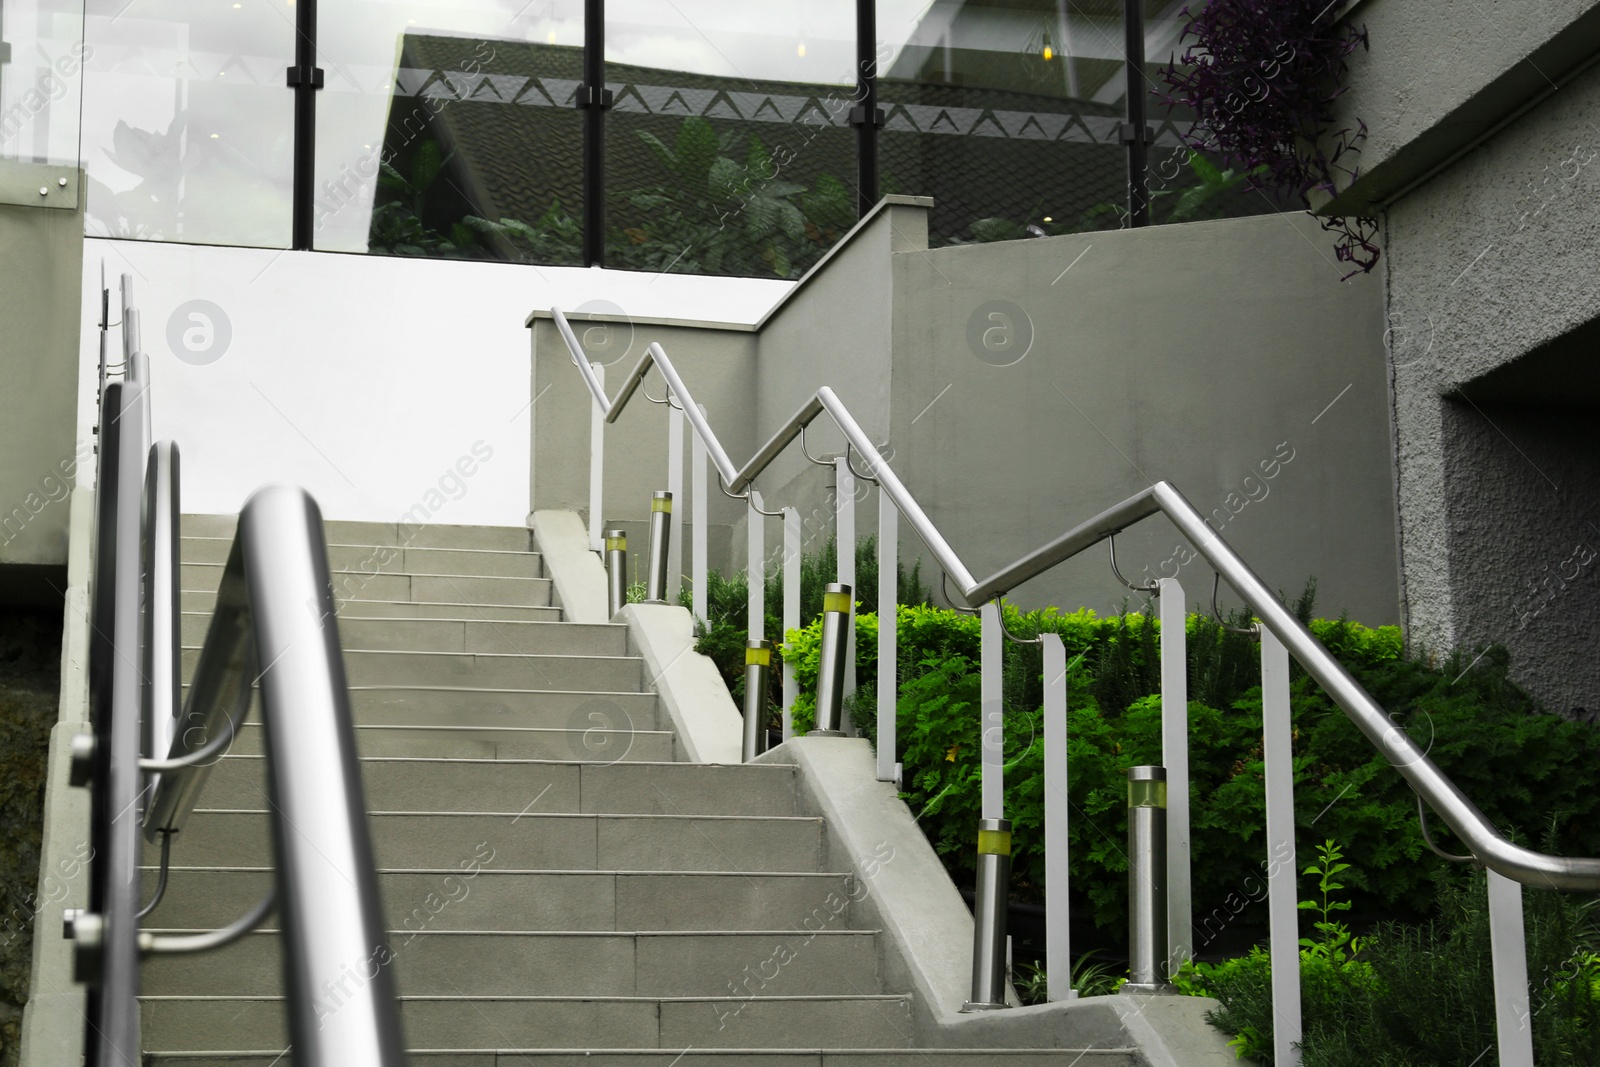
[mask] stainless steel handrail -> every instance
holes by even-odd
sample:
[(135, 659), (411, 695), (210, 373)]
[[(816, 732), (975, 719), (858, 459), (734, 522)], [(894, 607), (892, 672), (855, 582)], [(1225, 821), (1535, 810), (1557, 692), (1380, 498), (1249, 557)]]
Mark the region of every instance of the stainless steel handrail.
[[(177, 719), (181, 671), (178, 449), (165, 440), (150, 447), (147, 362), (125, 324), (126, 377), (102, 390), (92, 654), (94, 740), (74, 746), (74, 781), (93, 781), (95, 859), (89, 909), (72, 924), (80, 970), (93, 979), (86, 1042), (87, 1062), (98, 1067), (139, 1063), (139, 958), (148, 953), (207, 951), (243, 934), (275, 907), (280, 917), (287, 1005), (296, 1062), (321, 1067), (393, 1067), (406, 1062), (360, 776), (320, 512), (311, 497), (296, 486), (268, 485), (250, 496), (241, 515), (182, 720)], [(192, 810), (223, 734), (206, 727), (241, 723), (256, 685), (261, 695), (276, 869), (275, 888), (262, 902), (227, 928), (195, 936), (156, 936), (139, 929), (140, 818), (147, 836), (168, 845)], [(323, 1000), (327, 982), (339, 982), (343, 998), (331, 1012)], [(138, 323), (124, 291), (124, 324)]]
[(746, 489), (810, 423), (825, 411), (854, 448), (867, 458), (873, 477), (954, 582), (967, 605), (982, 604), (1003, 594), (1145, 518), (1162, 512), (1230, 584), (1253, 612), (1278, 638), (1472, 853), (1477, 862), (1515, 881), (1538, 887), (1574, 891), (1600, 890), (1600, 859), (1549, 856), (1507, 840), (1325, 648), (1280, 602), (1246, 563), (1208, 525), (1191, 503), (1173, 485), (1160, 481), (1069, 530), (978, 582), (834, 391), (824, 385), (740, 468), (735, 470), (712, 433), (682, 387), (682, 379), (659, 344), (651, 344), (614, 400), (607, 402), (562, 311), (551, 308), (552, 317), (610, 422), (614, 421), (653, 363), (679, 394), (732, 494)]

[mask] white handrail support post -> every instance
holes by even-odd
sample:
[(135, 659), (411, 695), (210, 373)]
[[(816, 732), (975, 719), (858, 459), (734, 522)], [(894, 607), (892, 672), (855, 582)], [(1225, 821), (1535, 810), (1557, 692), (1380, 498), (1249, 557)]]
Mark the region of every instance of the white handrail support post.
[[(692, 542), (692, 612), (703, 626), (708, 627), (707, 563), (708, 485), (707, 474), (708, 452), (704, 438), (697, 432), (692, 435), (692, 453), (691, 466), (693, 523)], [(704, 416), (703, 404), (699, 409)]]
[(981, 714), (981, 819), (1004, 819), (1003, 744), (1003, 693), (1002, 678), (1004, 637), (1001, 630), (1000, 609), (997, 601), (988, 601), (981, 606), (980, 692)]
[[(789, 632), (799, 628), (801, 617), (800, 602), (802, 534), (801, 520), (798, 507), (788, 506), (783, 509), (784, 543), (782, 566), (784, 594), (783, 621), (785, 642)], [(783, 738), (787, 742), (793, 735), (792, 715), (798, 692), (798, 687), (793, 663), (788, 655), (783, 657), (782, 668), (783, 706), (782, 712)]]
[(668, 456), (667, 487), (675, 504), (670, 520), (669, 550), (667, 565), (667, 599), (670, 604), (677, 604), (681, 595), (683, 574), (682, 557), (684, 510), (681, 503), (683, 499), (684, 437), (684, 415), (678, 404), (669, 402)]
[(1523, 906), (1523, 886), (1492, 870), (1487, 870), (1491, 952), (1497, 1028), (1498, 1060), (1500, 1067), (1533, 1067), (1534, 1062), (1531, 1027)]
[(1168, 794), (1167, 804), (1168, 978), (1176, 973), (1193, 955), (1190, 824), (1189, 753), (1187, 702), (1186, 604), (1183, 589), (1176, 579), (1162, 578), (1159, 582), (1159, 599), (1163, 764), (1166, 769)]
[(1274, 633), (1264, 625), (1260, 628), (1264, 730), (1263, 742), (1268, 853), (1268, 897), (1274, 1045), (1274, 1062), (1281, 1067), (1298, 1067), (1301, 1061), (1302, 1019), (1297, 896), (1298, 871), (1295, 852), (1289, 666), (1288, 650)]
[(1078, 992), (1072, 988), (1069, 919), (1069, 821), (1067, 731), (1067, 665), (1064, 645), (1059, 633), (1043, 632), (1042, 639), (1044, 691), (1044, 796), (1046, 960), (1047, 998), (1050, 1002), (1077, 1000)]
[(747, 510), (747, 594), (748, 615), (747, 638), (752, 641), (764, 639), (764, 579), (765, 519), (761, 512), (762, 501), (759, 493), (752, 488), (749, 495)]
[(880, 491), (878, 495), (879, 509), (877, 619), (877, 777), (879, 781), (896, 781), (897, 728), (896, 713), (898, 680), (897, 657), (897, 612), (898, 598), (897, 525), (898, 511), (890, 498)]
[[(589, 497), (589, 538), (591, 552), (602, 553), (604, 548), (603, 531), (603, 481), (604, 459), (605, 409), (598, 399), (592, 399), (591, 406), (590, 476)], [(591, 367), (597, 381), (603, 388), (605, 376), (605, 367), (595, 362)]]
[[(856, 537), (855, 504), (856, 481), (847, 454), (835, 458), (837, 527), (836, 536), (838, 582), (849, 587), (853, 598), (859, 599), (860, 593), (856, 581)], [(856, 611), (850, 611), (845, 663), (844, 696), (848, 699), (857, 688), (856, 665)], [(841, 730), (848, 736), (854, 735), (854, 722), (847, 703), (841, 709)]]

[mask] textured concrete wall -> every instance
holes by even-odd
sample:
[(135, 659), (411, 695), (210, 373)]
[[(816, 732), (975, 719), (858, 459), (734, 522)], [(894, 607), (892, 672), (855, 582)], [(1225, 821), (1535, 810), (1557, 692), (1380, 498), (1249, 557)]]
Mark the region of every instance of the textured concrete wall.
[(1600, 102), (1600, 67), (1581, 75), (1477, 150), (1388, 209), (1385, 233), (1403, 559), (1411, 637), (1438, 649), (1502, 640), (1512, 651), (1515, 676), (1560, 710), (1600, 707), (1600, 666), (1589, 651), (1600, 624), (1600, 586), (1584, 558), (1600, 545), (1600, 485), (1592, 439), (1600, 372), (1592, 355), (1600, 316), (1600, 211), (1600, 140), (1590, 120)]
[[(1319, 583), (1318, 610), (1378, 624), (1398, 621), (1391, 459), (1380, 278), (1363, 276), (1342, 284), (1325, 235), (1304, 215), (1280, 215), (900, 254), (895, 257), (896, 305), (891, 441), (896, 468), (979, 578), (1158, 479), (1173, 481), (1272, 586), (1293, 596), (1313, 575)], [(1178, 573), (1192, 606), (1209, 599), (1211, 576), (1164, 520), (1150, 519), (1118, 538), (1119, 563), (1134, 581)], [(1114, 608), (1130, 595), (1113, 577), (1099, 548), (1020, 588), (1014, 599), (1023, 606)], [(932, 560), (919, 544), (904, 550)]]
[(1348, 181), (1333, 207), (1342, 212), (1368, 211), (1396, 195), (1507, 120), (1536, 96), (1551, 91), (1575, 70), (1592, 61), (1600, 45), (1600, 5), (1593, 0), (1544, 0), (1524, 4), (1422, 3), (1415, 0), (1370, 0), (1350, 5), (1346, 19), (1368, 30), (1370, 47), (1349, 57), (1349, 74), (1332, 129), (1355, 128), (1358, 118), (1368, 127), (1358, 160), (1363, 175), (1352, 187)]
[(92, 473), (92, 445), (76, 441), (77, 368), (83, 223), (81, 211), (0, 205), (0, 380), (5, 384), (0, 390), (0, 564), (64, 565), (67, 560), (68, 498), (80, 464)]

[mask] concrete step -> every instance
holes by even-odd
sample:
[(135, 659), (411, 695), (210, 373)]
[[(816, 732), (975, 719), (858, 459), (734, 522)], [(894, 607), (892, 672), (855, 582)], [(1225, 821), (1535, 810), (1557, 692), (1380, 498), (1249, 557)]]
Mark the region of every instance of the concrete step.
[[(505, 605), (514, 606), (550, 606), (551, 583), (548, 579), (530, 578), (371, 573), (351, 570), (334, 570), (330, 575), (336, 603), (358, 600), (371, 600)], [(185, 591), (216, 592), (224, 569), (224, 564), (184, 563), (181, 568), (181, 588)]]
[[(832, 872), (726, 872), (530, 871), (509, 868), (498, 850), (456, 847), (445, 857), (451, 866), (380, 870), (380, 892), (391, 927), (408, 929), (604, 931), (665, 930), (851, 929), (863, 888), (847, 874)], [(254, 905), (271, 886), (271, 871), (265, 867), (190, 867), (181, 836), (174, 844), (168, 891), (148, 922), (157, 925), (204, 929), (227, 925)], [(151, 865), (142, 871), (146, 901), (154, 891), (158, 869)]]
[(655, 693), (564, 690), (482, 689), (451, 687), (352, 686), (350, 693), (355, 722), (359, 725), (450, 725), (619, 730), (658, 730), (670, 728), (670, 720), (660, 708)]
[[(361, 618), (421, 618), (468, 619), (477, 621), (498, 620), (554, 622), (562, 621), (561, 608), (547, 605), (528, 606), (447, 602), (433, 603), (426, 602), (345, 600), (338, 604), (338, 616), (341, 620)], [(215, 608), (216, 595), (214, 590), (185, 590), (180, 593), (181, 610), (186, 613), (202, 613), (209, 616)]]
[[(882, 992), (877, 970), (876, 931), (839, 929), (811, 934), (793, 931), (687, 932), (489, 932), (449, 930), (447, 910), (438, 917), (439, 930), (391, 929), (388, 942), (399, 990), (407, 996), (622, 996), (675, 997), (696, 996), (853, 995)], [(191, 957), (155, 956), (143, 964), (140, 992), (153, 996), (274, 996), (281, 993), (279, 928), (271, 925), (219, 950)], [(197, 930), (146, 926), (168, 933), (193, 933)]]
[[(433, 547), (511, 551), (529, 551), (532, 546), (531, 532), (524, 527), (468, 526), (437, 524), (380, 523), (338, 520), (324, 520), (325, 541), (330, 544), (381, 545), (421, 548)], [(237, 515), (185, 515), (181, 517), (181, 532), (184, 538), (196, 537), (232, 539), (236, 531)]]
[[(497, 1050), (413, 1049), (407, 1054), (416, 1067), (577, 1067), (1076, 1067), (1146, 1067), (1147, 1061), (1130, 1048), (979, 1049), (916, 1048), (871, 1050), (818, 1048), (779, 1049), (760, 1047), (749, 1049), (540, 1049), (504, 1048)], [(263, 1052), (151, 1054), (145, 1062), (163, 1067), (293, 1067), (293, 1055), (280, 1050)]]
[[(363, 758), (360, 765), (367, 807), (379, 811), (505, 812), (507, 801), (537, 785), (541, 813), (782, 816), (796, 815), (794, 768), (778, 764), (718, 765), (630, 762), (611, 765), (547, 761)], [(202, 801), (206, 807), (218, 809), (259, 809), (266, 804), (266, 760), (260, 756), (230, 755), (217, 762), (205, 782)]]
[[(817, 871), (821, 865), (822, 820), (795, 816), (662, 816), (619, 814), (546, 814), (537, 806), (555, 782), (530, 771), (523, 786), (507, 795), (501, 813), (370, 812), (368, 819), (377, 864), (386, 867), (415, 867), (470, 860), (480, 842), (493, 850), (504, 867), (550, 870), (757, 871)], [(265, 866), (271, 859), (267, 811), (199, 809), (191, 815), (173, 849), (177, 860), (190, 866)], [(146, 844), (144, 865), (159, 863), (159, 846)]]
[[(584, 729), (549, 729), (502, 726), (450, 725), (358, 725), (355, 730), (357, 754), (367, 757), (470, 759), (629, 761), (670, 762), (678, 758), (673, 732), (636, 729), (606, 730), (597, 726)], [(258, 723), (246, 723), (229, 750), (231, 754), (254, 755), (264, 752), (262, 732)]]
[[(348, 686), (446, 686), (454, 688), (526, 689), (613, 692), (638, 692), (643, 682), (643, 661), (637, 657), (471, 653), (430, 653), (348, 650), (343, 654)], [(199, 659), (200, 646), (185, 646), (182, 658), (182, 678), (187, 684)]]
[[(597, 655), (620, 656), (627, 653), (627, 629), (624, 625), (539, 621), (489, 620), (474, 618), (469, 608), (457, 619), (433, 618), (357, 618), (340, 615), (339, 626), (340, 641), (346, 650), (539, 654), (544, 655)], [(182, 619), (182, 644), (192, 647), (202, 646), (211, 618), (211, 612), (185, 612)]]
[[(632, 998), (401, 996), (401, 1023), (408, 1045), (442, 1049), (486, 1049), (561, 1044), (592, 1047), (686, 1049), (815, 1046), (819, 1038), (852, 1049), (908, 1046), (912, 1031), (909, 997), (890, 995), (856, 997)], [(141, 1004), (145, 1049), (168, 1051), (215, 1049), (220, 1034), (235, 1048), (284, 1050), (289, 1043), (279, 998), (191, 997), (142, 997)]]
[[(331, 544), (327, 546), (330, 569), (364, 572), (525, 577), (544, 577), (540, 555), (530, 551), (505, 551), (463, 548), (429, 548), (366, 544)], [(233, 542), (233, 538), (183, 537), (181, 547), (181, 562), (188, 564), (225, 564)]]

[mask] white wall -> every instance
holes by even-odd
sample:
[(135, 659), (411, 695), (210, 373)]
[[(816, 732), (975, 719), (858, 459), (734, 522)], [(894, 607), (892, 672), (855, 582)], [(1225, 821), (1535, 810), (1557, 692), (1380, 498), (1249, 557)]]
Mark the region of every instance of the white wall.
[[(298, 483), (313, 493), (328, 518), (393, 522), (420, 503), (440, 523), (521, 525), (528, 509), (531, 380), (526, 315), (554, 304), (568, 310), (602, 299), (639, 316), (754, 322), (792, 286), (786, 282), (152, 243), (91, 238), (85, 244), (78, 438), (89, 438), (98, 361), (99, 278), (102, 260), (113, 291), (112, 321), (117, 321), (116, 277), (129, 272), (152, 373), (154, 435), (177, 441), (181, 449), (183, 508), (190, 513), (236, 513), (251, 490), (272, 480)], [(112, 359), (120, 359), (120, 332), (112, 330)], [(210, 337), (191, 312), (214, 319)], [(463, 456), (471, 476), (451, 473)], [(208, 301), (216, 310), (192, 307), (191, 301)]]

